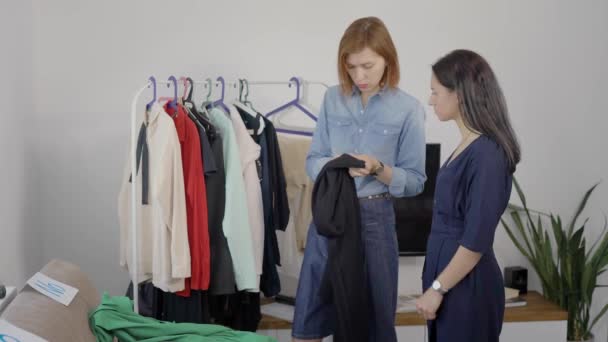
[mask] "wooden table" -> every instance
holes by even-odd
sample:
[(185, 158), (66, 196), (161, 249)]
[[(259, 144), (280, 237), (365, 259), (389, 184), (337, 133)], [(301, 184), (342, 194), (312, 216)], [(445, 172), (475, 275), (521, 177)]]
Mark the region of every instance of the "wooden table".
[[(526, 341), (559, 341), (554, 338), (561, 338), (561, 341), (566, 341), (567, 312), (561, 309), (557, 305), (550, 302), (536, 292), (530, 292), (522, 296), (528, 303), (524, 306), (506, 308), (503, 329), (501, 336), (501, 341), (513, 341), (517, 342)], [(408, 341), (424, 341), (425, 328), (426, 322), (416, 313), (411, 312), (407, 313), (397, 313), (395, 324), (397, 328), (399, 340)], [(291, 323), (281, 319), (264, 315), (259, 325), (259, 333), (275, 337), (280, 341), (290, 341)], [(271, 301), (263, 300), (262, 305)]]

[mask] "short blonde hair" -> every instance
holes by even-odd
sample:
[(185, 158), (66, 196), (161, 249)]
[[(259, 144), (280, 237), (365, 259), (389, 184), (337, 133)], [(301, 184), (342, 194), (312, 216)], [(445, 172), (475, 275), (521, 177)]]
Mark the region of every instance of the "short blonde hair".
[(397, 52), (388, 30), (382, 21), (376, 17), (366, 17), (358, 19), (351, 23), (342, 36), (339, 47), (338, 56), (338, 75), (342, 90), (345, 94), (349, 94), (352, 90), (354, 85), (348, 73), (346, 62), (349, 54), (358, 52), (367, 47), (369, 48), (384, 58), (387, 67), (381, 81), (382, 86), (387, 85), (392, 88), (396, 88), (398, 86), (400, 75), (399, 65)]

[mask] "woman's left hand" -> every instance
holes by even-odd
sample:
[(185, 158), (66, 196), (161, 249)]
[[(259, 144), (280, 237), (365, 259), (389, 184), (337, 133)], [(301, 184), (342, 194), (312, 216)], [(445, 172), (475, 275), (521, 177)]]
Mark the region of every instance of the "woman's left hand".
[(422, 315), (426, 320), (433, 320), (436, 318), (437, 312), (441, 304), (443, 299), (443, 295), (433, 289), (429, 288), (421, 297), (416, 300), (416, 306), (418, 313)]

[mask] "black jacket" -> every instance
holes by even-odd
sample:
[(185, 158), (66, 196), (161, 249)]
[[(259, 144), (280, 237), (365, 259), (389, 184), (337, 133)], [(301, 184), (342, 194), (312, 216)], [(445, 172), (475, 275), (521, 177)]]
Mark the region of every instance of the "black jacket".
[(313, 188), (312, 203), (313, 219), (319, 234), (328, 237), (328, 259), (320, 290), (323, 297), (332, 300), (336, 309), (336, 324), (334, 332), (334, 341), (338, 342), (345, 341), (352, 342), (368, 340), (369, 330), (369, 297), (363, 244), (361, 234), (361, 219), (359, 203), (353, 178), (348, 173), (348, 168), (354, 167), (359, 168), (364, 167), (364, 162), (344, 153), (343, 155), (327, 163), (318, 175)]

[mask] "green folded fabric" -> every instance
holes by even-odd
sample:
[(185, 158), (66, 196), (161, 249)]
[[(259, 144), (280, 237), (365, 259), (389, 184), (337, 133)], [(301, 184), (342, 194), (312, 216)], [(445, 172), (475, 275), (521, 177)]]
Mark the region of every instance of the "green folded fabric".
[(111, 342), (114, 336), (122, 342), (140, 341), (145, 342), (177, 341), (184, 342), (188, 341), (225, 342), (276, 342), (275, 338), (259, 335), (254, 333), (238, 331), (218, 325), (204, 324), (163, 322), (152, 318), (142, 316), (134, 312), (132, 302), (128, 297), (111, 297), (105, 292), (100, 305), (89, 314), (89, 325), (98, 342)]

